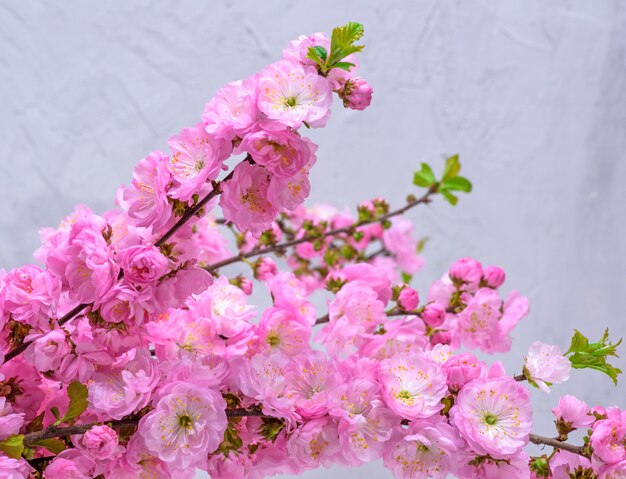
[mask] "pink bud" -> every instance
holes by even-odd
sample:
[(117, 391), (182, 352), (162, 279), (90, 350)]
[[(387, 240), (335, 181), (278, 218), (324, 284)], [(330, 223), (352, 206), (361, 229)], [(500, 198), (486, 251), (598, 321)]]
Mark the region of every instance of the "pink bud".
[(430, 342), (432, 346), (439, 344), (448, 345), (450, 344), (452, 339), (451, 334), (447, 331), (439, 331), (435, 333), (430, 337)]
[(472, 353), (463, 353), (452, 357), (443, 364), (443, 369), (447, 376), (447, 383), (451, 391), (457, 392), (468, 382), (479, 377), (485, 373), (487, 368), (484, 362), (478, 360)]
[(267, 257), (263, 257), (255, 262), (254, 267), (254, 272), (255, 278), (259, 280), (264, 281), (268, 280), (272, 276), (274, 276), (277, 272), (277, 267), (275, 263), (271, 258)]
[(446, 310), (440, 303), (432, 302), (425, 306), (421, 316), (422, 320), (430, 327), (435, 328), (439, 326), (445, 321)]
[(504, 282), (506, 277), (505, 272), (501, 268), (494, 266), (489, 266), (484, 269), (483, 275), (483, 279), (487, 286), (491, 288), (495, 289), (501, 286)]
[(242, 278), (240, 284), (240, 289), (247, 295), (251, 295), (253, 290), (253, 283), (247, 278)]
[(95, 426), (86, 432), (82, 438), (81, 444), (83, 449), (89, 453), (95, 460), (103, 460), (108, 459), (115, 455), (118, 450), (118, 437), (116, 431), (105, 425), (100, 426)]
[(482, 266), (479, 262), (471, 258), (467, 257), (457, 261), (450, 267), (449, 274), (451, 279), (467, 283), (478, 283), (482, 277), (483, 273)]
[(561, 397), (557, 407), (552, 410), (552, 411), (556, 418), (568, 423), (573, 428), (589, 427), (595, 420), (594, 416), (589, 416), (587, 404), (573, 396), (567, 395)]
[(343, 89), (340, 93), (345, 107), (355, 110), (363, 110), (369, 106), (371, 102), (373, 91), (372, 87), (363, 79), (359, 77), (356, 77), (347, 81), (346, 82)]
[(402, 310), (407, 311), (412, 311), (416, 309), (419, 303), (419, 297), (418, 293), (415, 289), (408, 287), (404, 287), (400, 292), (398, 298), (398, 304)]

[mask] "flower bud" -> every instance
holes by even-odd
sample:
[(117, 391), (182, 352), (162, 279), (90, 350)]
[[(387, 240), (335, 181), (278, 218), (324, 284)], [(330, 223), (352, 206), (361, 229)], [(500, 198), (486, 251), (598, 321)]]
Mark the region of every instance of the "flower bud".
[(447, 331), (436, 331), (430, 338), (430, 343), (434, 346), (438, 344), (449, 345), (451, 342), (452, 338), (451, 334)]
[(101, 426), (94, 426), (84, 434), (81, 443), (83, 449), (96, 460), (105, 460), (110, 458), (118, 452), (118, 436), (116, 432), (105, 424)]
[(483, 280), (486, 286), (495, 289), (500, 287), (504, 282), (506, 277), (505, 273), (501, 268), (494, 266), (489, 266), (484, 269), (483, 274)]
[(346, 274), (340, 271), (335, 271), (327, 274), (325, 288), (335, 294), (348, 282), (348, 278)]
[(356, 77), (345, 82), (343, 89), (338, 93), (343, 100), (344, 107), (356, 110), (363, 110), (369, 106), (371, 102), (373, 90), (371, 86), (363, 79), (359, 77)]
[(429, 326), (434, 329), (444, 323), (446, 313), (445, 308), (440, 304), (435, 302), (431, 302), (425, 306), (421, 316), (422, 320)]
[(261, 257), (253, 264), (254, 276), (257, 280), (263, 281), (267, 280), (272, 276), (274, 276), (277, 272), (277, 267), (275, 263), (271, 258), (267, 257)]
[(400, 292), (398, 298), (398, 304), (401, 309), (405, 311), (412, 311), (416, 309), (419, 303), (419, 297), (418, 292), (414, 289), (410, 287), (404, 287)]
[(483, 273), (482, 266), (479, 262), (471, 258), (467, 257), (457, 261), (450, 267), (449, 274), (450, 278), (454, 281), (466, 283), (478, 283), (482, 277)]

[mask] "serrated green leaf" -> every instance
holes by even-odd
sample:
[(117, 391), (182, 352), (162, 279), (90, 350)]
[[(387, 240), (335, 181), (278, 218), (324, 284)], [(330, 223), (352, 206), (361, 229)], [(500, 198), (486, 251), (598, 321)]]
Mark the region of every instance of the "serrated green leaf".
[(13, 435), (1, 441), (0, 442), (0, 451), (2, 451), (9, 457), (16, 459), (20, 458), (24, 450), (24, 435)]
[(444, 190), (461, 191), (468, 193), (472, 191), (472, 186), (471, 182), (467, 179), (460, 176), (455, 176), (457, 177), (450, 178), (446, 180), (441, 183), (438, 189), (440, 192)]
[(446, 190), (439, 191), (445, 199), (453, 206), (455, 206), (458, 202), (458, 198), (447, 190)]
[(607, 328), (599, 342), (592, 343), (581, 333), (576, 329), (569, 348), (565, 355), (569, 355), (569, 359), (573, 368), (580, 369), (594, 369), (602, 372), (610, 377), (615, 384), (617, 384), (617, 376), (623, 372), (607, 362), (607, 357), (617, 357), (617, 347), (621, 344), (622, 338), (615, 344), (609, 343), (609, 330)]
[(364, 32), (364, 28), (362, 24), (355, 22), (350, 22), (343, 26), (333, 29), (331, 37), (331, 46), (330, 55), (328, 60), (328, 64), (331, 68), (350, 54), (358, 52), (362, 50), (364, 46), (353, 44), (363, 36)]
[(436, 183), (436, 178), (431, 167), (425, 163), (421, 163), (421, 169), (417, 172), (415, 172), (414, 177), (413, 183), (417, 186), (422, 187), (429, 187)]
[(57, 454), (61, 452), (66, 449), (66, 445), (64, 441), (56, 438), (50, 438), (46, 439), (43, 439), (30, 444), (30, 446), (38, 446), (46, 448), (49, 451), (54, 454)]
[(446, 159), (446, 161), (443, 172), (442, 177), (442, 182), (449, 179), (456, 177), (460, 171), (461, 167), (459, 160), (459, 154), (450, 157)]
[(79, 417), (88, 407), (88, 390), (86, 386), (77, 381), (73, 381), (67, 388), (67, 392), (70, 402), (67, 410), (64, 416), (56, 421), (55, 425), (58, 425), (64, 422), (68, 422)]

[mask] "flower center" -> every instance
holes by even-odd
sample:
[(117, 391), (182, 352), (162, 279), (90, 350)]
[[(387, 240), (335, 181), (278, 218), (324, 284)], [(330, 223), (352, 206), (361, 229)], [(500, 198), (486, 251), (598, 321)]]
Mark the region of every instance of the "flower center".
[(179, 416), (178, 421), (180, 426), (183, 428), (187, 429), (191, 428), (192, 422), (192, 420), (190, 416), (186, 414), (182, 414), (184, 415)]
[(271, 347), (275, 347), (279, 345), (280, 343), (280, 339), (277, 333), (272, 333), (267, 336), (267, 342)]
[(497, 418), (495, 415), (491, 414), (488, 414), (484, 416), (484, 420), (486, 424), (491, 425), (495, 425), (497, 422)]
[(286, 98), (285, 102), (288, 107), (292, 107), (296, 106), (296, 102), (297, 102), (295, 97), (289, 97), (287, 98)]

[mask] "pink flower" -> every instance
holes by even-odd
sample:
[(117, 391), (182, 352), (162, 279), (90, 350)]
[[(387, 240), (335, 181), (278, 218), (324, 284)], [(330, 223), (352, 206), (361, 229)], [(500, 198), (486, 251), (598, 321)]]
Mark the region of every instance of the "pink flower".
[(457, 431), (441, 419), (423, 420), (412, 421), (409, 427), (390, 441), (386, 443), (384, 455), (384, 465), (398, 479), (423, 479), (427, 478), (442, 479), (455, 471), (458, 462), (459, 450), (463, 447), (464, 443)]
[(419, 297), (418, 293), (415, 289), (408, 287), (404, 287), (400, 292), (398, 298), (398, 304), (402, 310), (407, 311), (412, 311), (416, 309), (419, 303)]
[(418, 319), (413, 317), (388, 321), (384, 326), (385, 332), (382, 334), (376, 334), (370, 335), (360, 348), (359, 354), (380, 360), (390, 358), (396, 355), (408, 355), (421, 354), (426, 349), (428, 342), (423, 323)]
[(0, 440), (3, 440), (14, 434), (18, 434), (20, 429), (24, 423), (24, 414), (21, 413), (17, 414), (13, 413), (11, 405), (7, 401), (5, 397), (0, 396)]
[(545, 392), (550, 392), (549, 385), (563, 383), (569, 379), (571, 371), (571, 362), (562, 353), (559, 347), (555, 345), (550, 345), (537, 341), (531, 344), (529, 351), (525, 359), (525, 368), (539, 388)]
[(278, 210), (287, 210), (292, 211), (301, 205), (308, 196), (310, 192), (309, 171), (308, 165), (293, 176), (288, 178), (284, 178), (276, 176), (272, 177), (268, 189), (268, 201)]
[(345, 82), (342, 90), (340, 90), (340, 96), (343, 100), (344, 107), (356, 110), (363, 110), (367, 108), (371, 102), (373, 91), (372, 87), (361, 77), (356, 77), (351, 79), (350, 79)]
[(447, 392), (446, 377), (439, 364), (422, 353), (410, 356), (398, 355), (380, 362), (380, 380), (383, 390), (383, 396), (388, 407), (402, 417), (409, 419), (428, 418), (438, 413), (443, 407), (441, 400)]
[(602, 466), (599, 468), (599, 472), (598, 479), (624, 479), (626, 476), (626, 459), (617, 463), (609, 465)]
[(64, 286), (69, 289), (70, 296), (82, 303), (93, 303), (102, 298), (113, 286), (117, 280), (119, 269), (118, 265), (114, 262), (112, 249), (103, 237), (103, 233), (107, 226), (102, 218), (92, 215), (87, 219), (74, 221), (65, 240), (49, 253), (46, 259), (46, 266), (51, 273), (60, 279)]
[(111, 459), (120, 454), (122, 449), (118, 446), (119, 440), (116, 432), (108, 426), (103, 425), (99, 426), (95, 426), (88, 430), (82, 437), (79, 442), (79, 447), (81, 448), (96, 461), (101, 461)]
[(557, 419), (566, 423), (572, 428), (584, 428), (590, 426), (595, 421), (595, 417), (589, 414), (587, 404), (573, 396), (565, 395), (559, 399), (558, 406), (551, 410)]
[[(0, 375), (4, 376), (4, 379), (0, 381), (0, 390), (5, 397), (7, 402), (2, 405), (4, 413), (24, 414), (24, 419), (28, 422), (32, 420), (36, 415), (44, 399), (44, 393), (41, 388), (42, 378), (37, 370), (22, 358), (18, 356), (10, 361), (3, 364), (0, 368)], [(18, 418), (12, 418), (9, 423), (13, 425)], [(9, 409), (6, 408), (10, 405)]]
[[(591, 464), (588, 458), (576, 454), (560, 450), (550, 461), (550, 467), (552, 471), (552, 479), (571, 479), (571, 474), (575, 474), (579, 468), (583, 470), (591, 469)], [(609, 476), (607, 479), (619, 479), (619, 477), (613, 477)]]
[(341, 449), (337, 427), (336, 423), (328, 417), (318, 418), (306, 422), (291, 435), (287, 444), (287, 450), (290, 456), (306, 469), (313, 469), (322, 466), (329, 467), (340, 458)]
[(242, 81), (231, 82), (216, 92), (214, 97), (206, 106), (202, 115), (202, 119), (205, 124), (206, 131), (217, 138), (230, 141), (235, 137), (243, 137), (254, 124), (260, 115), (257, 105), (256, 78), (253, 77)]
[[(0, 476), (4, 479), (29, 479), (34, 471), (24, 459), (15, 460), (17, 459), (7, 457), (3, 455), (0, 455)], [(72, 476), (58, 476), (61, 477), (68, 477), (72, 479)]]
[(466, 384), (475, 379), (486, 375), (487, 367), (485, 363), (478, 360), (472, 353), (462, 353), (449, 358), (443, 365), (443, 369), (447, 376), (447, 383), (450, 390), (454, 392), (460, 391)]
[(505, 272), (501, 268), (494, 266), (487, 266), (483, 271), (483, 280), (488, 287), (495, 289), (500, 287), (504, 282), (506, 278)]
[(60, 478), (69, 479), (91, 479), (96, 465), (94, 461), (80, 450), (76, 449), (66, 449), (56, 456), (56, 458), (48, 465), (44, 471), (44, 479), (56, 479)]
[(444, 323), (446, 315), (446, 308), (439, 303), (433, 302), (425, 306), (421, 316), (422, 320), (429, 326), (432, 328), (436, 328), (440, 326)]
[(105, 477), (113, 479), (134, 479), (139, 478), (162, 479), (174, 479), (170, 470), (164, 462), (159, 459), (146, 449), (144, 442), (139, 434), (134, 434), (126, 446), (125, 454), (116, 461), (111, 463)]
[(455, 262), (449, 269), (449, 275), (452, 280), (464, 283), (474, 284), (478, 284), (482, 277), (483, 273), (482, 265), (477, 261), (471, 258), (467, 257)]
[(525, 451), (521, 451), (510, 457), (505, 460), (500, 460), (493, 458), (482, 456), (478, 458), (471, 455), (462, 459), (461, 464), (457, 473), (459, 477), (466, 479), (532, 479), (528, 465), (529, 457)]
[(266, 281), (270, 279), (275, 275), (276, 275), (278, 271), (276, 263), (269, 257), (265, 256), (260, 258), (254, 264), (254, 274), (255, 278), (261, 281)]
[(13, 320), (28, 324), (34, 327), (49, 328), (49, 318), (55, 315), (61, 291), (61, 284), (59, 280), (47, 271), (33, 265), (27, 265), (13, 270), (0, 280), (0, 303), (3, 313), (10, 314)]
[(394, 217), (392, 221), (391, 227), (383, 231), (383, 241), (385, 246), (394, 256), (400, 268), (405, 272), (409, 274), (414, 274), (420, 270), (424, 265), (424, 261), (422, 257), (418, 256), (418, 241), (413, 235), (413, 231), (414, 227), (411, 221), (401, 217)]
[(25, 359), (29, 362), (40, 372), (47, 372), (58, 368), (62, 360), (70, 351), (70, 345), (67, 339), (66, 333), (60, 329), (55, 329), (43, 335), (30, 335), (25, 338), (26, 341), (32, 341), (32, 346), (25, 351)]
[(532, 424), (532, 410), (528, 392), (523, 386), (511, 378), (504, 377), (495, 379), (481, 378), (471, 381), (462, 388), (450, 413), (452, 421), (463, 437), (477, 454), (482, 455), (490, 454), (493, 458), (502, 459), (508, 458), (520, 451), (527, 443)]
[(333, 391), (329, 399), (330, 415), (338, 419), (338, 429), (343, 453), (348, 464), (357, 465), (379, 459), (382, 454), (384, 444), (391, 436), (397, 423), (397, 416), (391, 411), (385, 407), (380, 394), (380, 386), (372, 380), (356, 378), (341, 385)]
[(172, 216), (172, 209), (168, 200), (167, 194), (171, 180), (171, 174), (168, 167), (168, 158), (161, 153), (155, 151), (139, 162), (134, 171), (133, 180), (130, 187), (123, 189), (121, 198), (130, 218), (134, 219), (134, 225), (142, 227), (152, 227), (153, 232), (158, 232), (167, 224)]
[(274, 63), (265, 68), (259, 75), (258, 90), (258, 108), (271, 119), (276, 120), (286, 126), (297, 129), (305, 122), (314, 128), (324, 126), (330, 113), (330, 107), (332, 100), (332, 91), (327, 79), (319, 75), (313, 67), (300, 66), (288, 61), (283, 60)]
[(245, 136), (238, 150), (248, 152), (256, 163), (267, 168), (272, 175), (282, 178), (291, 178), (304, 168), (314, 163), (317, 146), (308, 139), (289, 129), (274, 131), (260, 129)]
[(626, 449), (624, 445), (625, 434), (626, 430), (622, 421), (614, 419), (606, 419), (598, 421), (594, 424), (592, 434), (590, 440), (594, 455), (603, 461), (608, 464), (613, 464), (622, 460), (626, 454)]
[(168, 271), (168, 260), (160, 251), (157, 247), (150, 245), (136, 245), (118, 251), (116, 258), (124, 272), (124, 278), (134, 284), (145, 284), (154, 283)]
[(269, 183), (269, 175), (266, 169), (258, 165), (251, 165), (247, 162), (241, 162), (235, 167), (232, 179), (223, 184), (223, 192), (220, 198), (220, 205), (227, 220), (233, 222), (240, 231), (250, 230), (254, 234), (258, 234), (269, 228), (278, 212), (269, 202), (267, 198)]
[(138, 287), (141, 291), (129, 284), (123, 279), (120, 283), (112, 288), (99, 302), (99, 311), (103, 319), (109, 323), (124, 323), (128, 325), (140, 325), (153, 314), (158, 311), (158, 304), (155, 295), (155, 288), (146, 285)]
[(266, 310), (263, 315), (259, 323), (259, 339), (261, 343), (261, 350), (278, 351), (289, 356), (293, 356), (305, 351), (310, 348), (309, 343), (311, 335), (311, 326), (299, 320), (295, 314), (289, 310), (274, 307)]
[(225, 411), (226, 403), (218, 392), (189, 383), (179, 381), (167, 385), (160, 390), (157, 396), (155, 408), (139, 421), (139, 433), (143, 438), (148, 449), (162, 460), (175, 468), (187, 468), (198, 465), (204, 465), (207, 455), (215, 450), (222, 440), (227, 423)]
[(89, 401), (94, 411), (103, 413), (112, 418), (118, 420), (129, 414), (146, 406), (150, 400), (152, 391), (156, 388), (161, 377), (156, 363), (145, 350), (131, 350), (127, 355), (129, 360), (114, 368), (108, 368), (95, 374), (88, 386), (89, 394)]
[(169, 190), (169, 195), (186, 202), (192, 199), (193, 194), (201, 194), (207, 186), (207, 181), (216, 179), (222, 167), (222, 163), (229, 155), (227, 143), (222, 140), (217, 140), (206, 132), (201, 123), (193, 128), (185, 128), (177, 135), (170, 138), (168, 143), (173, 152), (169, 162), (169, 169), (176, 184)]

